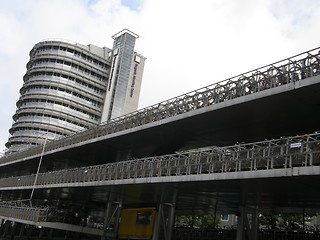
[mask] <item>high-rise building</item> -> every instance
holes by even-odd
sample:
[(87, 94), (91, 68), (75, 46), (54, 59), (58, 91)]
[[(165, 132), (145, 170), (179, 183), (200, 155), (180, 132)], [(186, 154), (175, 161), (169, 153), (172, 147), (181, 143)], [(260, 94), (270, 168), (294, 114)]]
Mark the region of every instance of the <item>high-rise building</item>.
[(17, 103), (17, 110), (13, 117), (14, 123), (9, 131), (11, 135), (6, 145), (8, 153), (20, 151), (33, 145), (43, 144), (44, 139), (51, 140), (76, 132), (131, 112), (137, 110), (145, 58), (134, 51), (135, 41), (139, 36), (129, 30), (125, 29), (113, 36), (114, 44), (112, 49), (105, 47), (101, 48), (90, 44), (86, 46), (81, 44), (58, 41), (44, 41), (35, 45), (30, 52), (30, 59), (27, 65), (27, 71), (23, 79), (24, 83), (20, 91), (20, 97)]
[(141, 69), (144, 65), (145, 58), (134, 51), (135, 41), (139, 36), (127, 30), (123, 30), (113, 36), (114, 41), (113, 50), (113, 56), (110, 75), (107, 89), (104, 108), (102, 117), (102, 121), (117, 117), (133, 111), (137, 109), (142, 76), (143, 71)]

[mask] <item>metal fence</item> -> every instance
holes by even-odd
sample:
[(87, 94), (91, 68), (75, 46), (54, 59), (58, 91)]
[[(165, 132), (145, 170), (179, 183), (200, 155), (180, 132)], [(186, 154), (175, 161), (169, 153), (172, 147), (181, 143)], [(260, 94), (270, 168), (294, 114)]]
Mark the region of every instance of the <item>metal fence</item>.
[[(70, 209), (56, 209), (58, 208), (48, 206), (47, 203), (43, 202), (41, 203), (35, 200), (27, 199), (23, 200), (9, 201), (4, 201), (0, 202), (0, 218), (11, 218), (29, 221), (36, 223), (43, 222), (55, 222), (66, 223), (84, 226), (87, 219), (75, 215), (75, 213), (70, 211)], [(93, 224), (91, 227), (96, 228)]]
[(218, 240), (235, 240), (236, 238), (236, 230), (216, 229), (205, 229), (197, 228), (199, 229), (193, 228), (179, 228), (177, 227), (173, 229), (173, 233), (172, 240), (209, 240), (213, 239)]
[(11, 202), (0, 202), (0, 216), (3, 217), (8, 217), (12, 218), (21, 219), (34, 222), (44, 222), (48, 220), (48, 216), (50, 216), (48, 208), (43, 208), (33, 207), (29, 205), (31, 204), (20, 202), (22, 201), (13, 201)]
[[(236, 240), (236, 230), (230, 229), (204, 229), (182, 228), (174, 228), (173, 232), (173, 236), (172, 240), (209, 240), (213, 239), (218, 240)], [(320, 233), (317, 231), (299, 231), (277, 230), (260, 230), (258, 233), (258, 239), (261, 240), (320, 240)]]
[[(101, 165), (62, 170), (38, 174), (36, 185), (46, 187), (55, 184), (63, 184), (97, 182), (127, 179), (147, 178), (204, 174), (263, 170), (282, 169), (294, 167), (303, 167), (320, 165), (320, 133), (306, 135), (259, 142), (222, 147), (213, 147), (194, 151), (180, 152), (175, 154), (151, 157), (134, 160), (110, 163)], [(13, 187), (32, 187), (34, 183), (36, 174), (33, 175), (12, 177), (0, 179), (0, 188)]]
[[(162, 102), (111, 120), (100, 125), (48, 143), (46, 147), (46, 152), (75, 144), (99, 137), (150, 123), (212, 105), (265, 90), (305, 79), (320, 74), (320, 47), (278, 62), (259, 68), (208, 86), (188, 93)], [(33, 147), (25, 151), (6, 155), (0, 159), (0, 164), (10, 162), (16, 160), (30, 157), (41, 153), (42, 147)]]

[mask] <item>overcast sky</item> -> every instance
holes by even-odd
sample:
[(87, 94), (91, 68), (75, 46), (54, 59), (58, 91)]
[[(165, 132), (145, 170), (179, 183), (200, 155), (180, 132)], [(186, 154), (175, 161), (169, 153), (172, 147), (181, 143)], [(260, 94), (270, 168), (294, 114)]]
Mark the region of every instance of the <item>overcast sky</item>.
[(15, 104), (19, 97), (19, 90), (22, 85), (30, 50), (36, 43), (46, 39), (60, 39), (69, 40), (83, 44), (92, 44), (102, 47), (112, 47), (113, 40), (111, 36), (124, 28), (128, 28), (139, 35), (135, 50), (147, 57), (141, 91), (139, 109), (153, 104), (262, 66), (320, 46), (320, 0), (314, 0), (124, 0), (0, 0), (0, 150), (5, 149), (4, 145), (9, 135), (8, 131), (12, 123), (12, 117), (16, 108)]

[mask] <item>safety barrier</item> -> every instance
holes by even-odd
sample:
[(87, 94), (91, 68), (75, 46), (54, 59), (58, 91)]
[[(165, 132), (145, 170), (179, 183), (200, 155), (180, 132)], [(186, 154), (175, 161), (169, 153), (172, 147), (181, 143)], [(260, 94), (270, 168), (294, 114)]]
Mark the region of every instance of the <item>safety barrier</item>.
[[(278, 62), (259, 68), (208, 86), (188, 93), (139, 110), (134, 112), (111, 120), (100, 125), (51, 142), (47, 142), (45, 152), (65, 147), (99, 137), (161, 120), (167, 118), (226, 101), (290, 83), (302, 80), (320, 74), (320, 47)], [(36, 146), (21, 152), (6, 155), (0, 159), (0, 163), (7, 163), (16, 160), (31, 157), (41, 153), (43, 146)]]
[(11, 202), (0, 202), (0, 216), (3, 217), (8, 217), (12, 218), (21, 219), (34, 222), (42, 222), (47, 221), (49, 216), (50, 216), (48, 208), (42, 208), (34, 207), (30, 206), (30, 204), (23, 203), (20, 201), (13, 201)]
[[(181, 152), (175, 154), (151, 157), (134, 160), (110, 163), (101, 165), (77, 168), (48, 172), (39, 174), (37, 180), (36, 185), (46, 187), (57, 184), (83, 183), (109, 181), (123, 179), (152, 178), (158, 177), (181, 176), (233, 172), (265, 170), (280, 169), (295, 167), (315, 166), (320, 165), (320, 133), (306, 135), (245, 144), (236, 145), (224, 147), (212, 147), (193, 151)], [(29, 188), (33, 186), (36, 174), (33, 175), (12, 177), (0, 179), (0, 188), (14, 187), (25, 187)]]

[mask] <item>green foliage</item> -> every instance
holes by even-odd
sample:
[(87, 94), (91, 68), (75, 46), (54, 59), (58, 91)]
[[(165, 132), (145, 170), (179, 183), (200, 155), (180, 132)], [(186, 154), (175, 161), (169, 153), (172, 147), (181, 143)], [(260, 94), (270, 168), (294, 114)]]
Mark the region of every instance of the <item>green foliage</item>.
[(303, 222), (307, 223), (310, 222), (312, 217), (316, 215), (309, 214), (305, 214), (305, 218), (303, 221), (303, 214), (282, 214), (281, 216), (282, 220), (279, 224), (280, 229), (289, 230), (302, 230), (303, 228)]
[(180, 226), (192, 228), (211, 229), (216, 228), (221, 221), (221, 216), (219, 215), (216, 216), (216, 220), (214, 215), (206, 215), (202, 216), (177, 216), (176, 219), (176, 226)]
[(268, 229), (270, 230), (273, 229), (277, 229), (277, 227), (280, 217), (279, 215), (275, 215), (271, 214), (273, 215), (260, 215), (259, 220), (259, 222), (260, 226), (264, 226)]
[(217, 228), (218, 225), (221, 221), (221, 217), (220, 215), (216, 216), (216, 220), (214, 217), (215, 216), (209, 215), (205, 215), (207, 216), (202, 216), (201, 219), (201, 223), (200, 228), (205, 228), (210, 229)]
[(303, 224), (311, 222), (312, 218), (313, 217), (317, 215), (315, 214), (311, 214), (305, 213), (307, 214), (276, 214), (264, 215), (260, 215), (259, 219), (259, 223), (261, 227), (265, 227), (268, 229), (292, 230), (303, 230)]

